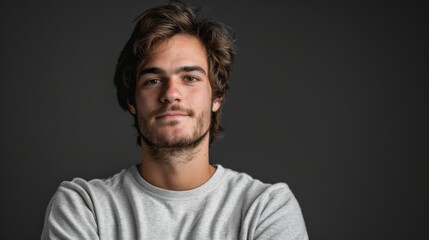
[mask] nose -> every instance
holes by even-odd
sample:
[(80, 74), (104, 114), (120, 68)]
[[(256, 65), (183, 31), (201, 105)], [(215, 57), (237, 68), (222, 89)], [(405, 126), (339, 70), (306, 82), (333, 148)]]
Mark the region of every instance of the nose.
[(160, 95), (160, 101), (163, 103), (168, 103), (172, 104), (175, 103), (180, 102), (182, 98), (182, 92), (181, 92), (179, 84), (175, 80), (174, 78), (169, 78), (166, 83), (163, 87), (162, 92)]

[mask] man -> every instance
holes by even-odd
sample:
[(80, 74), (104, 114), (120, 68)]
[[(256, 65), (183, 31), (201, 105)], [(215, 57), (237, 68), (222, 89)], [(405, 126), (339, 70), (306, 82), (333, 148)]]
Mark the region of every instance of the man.
[(114, 80), (120, 105), (134, 116), (135, 124), (139, 134), (138, 142), (142, 150), (142, 162), (107, 179), (87, 181), (77, 178), (70, 182), (63, 182), (50, 202), (46, 215), (42, 239), (308, 239), (300, 207), (286, 184), (265, 184), (248, 176), (209, 162), (209, 145), (222, 130), (220, 123), (220, 110), (228, 88), (228, 79), (234, 55), (231, 36), (227, 28), (219, 23), (201, 19), (193, 9), (182, 4), (173, 3), (147, 10), (138, 19), (133, 33), (120, 55)]

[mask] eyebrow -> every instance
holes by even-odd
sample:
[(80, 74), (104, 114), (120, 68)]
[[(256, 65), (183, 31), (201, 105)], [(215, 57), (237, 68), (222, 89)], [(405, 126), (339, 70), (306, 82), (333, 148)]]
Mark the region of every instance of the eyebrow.
[[(183, 72), (188, 72), (197, 71), (205, 75), (207, 75), (207, 74), (204, 69), (198, 66), (184, 66), (180, 67), (174, 72), (175, 74)], [(138, 73), (138, 77), (141, 77), (142, 75), (149, 74), (161, 74), (165, 75), (166, 73), (166, 71), (160, 68), (154, 67), (150, 68), (146, 68), (142, 70)]]
[(206, 72), (201, 67), (197, 66), (184, 66), (179, 68), (174, 72), (177, 73), (184, 72), (188, 72), (197, 71), (205, 75), (206, 75)]
[(165, 74), (165, 71), (164, 70), (160, 68), (153, 67), (151, 68), (146, 68), (142, 70), (138, 73), (138, 77), (139, 77), (146, 74)]

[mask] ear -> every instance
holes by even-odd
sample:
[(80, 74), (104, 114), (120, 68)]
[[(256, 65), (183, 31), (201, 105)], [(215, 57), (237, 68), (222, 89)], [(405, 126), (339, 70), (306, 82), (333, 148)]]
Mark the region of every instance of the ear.
[(134, 105), (130, 100), (131, 99), (127, 99), (127, 103), (129, 112), (133, 114), (134, 116), (136, 113), (136, 109)]
[(212, 105), (212, 112), (216, 112), (218, 111), (220, 107), (222, 102), (222, 98), (215, 98)]

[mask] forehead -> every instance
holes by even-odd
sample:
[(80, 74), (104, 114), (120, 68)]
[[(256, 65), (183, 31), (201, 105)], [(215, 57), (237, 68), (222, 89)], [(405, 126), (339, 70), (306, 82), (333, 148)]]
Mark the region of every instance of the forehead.
[(139, 71), (143, 68), (150, 67), (170, 68), (175, 67), (182, 67), (187, 65), (198, 66), (202, 68), (207, 72), (208, 68), (207, 52), (205, 47), (197, 37), (185, 34), (177, 34), (170, 38), (156, 43), (153, 47), (150, 53), (146, 59), (139, 64)]

